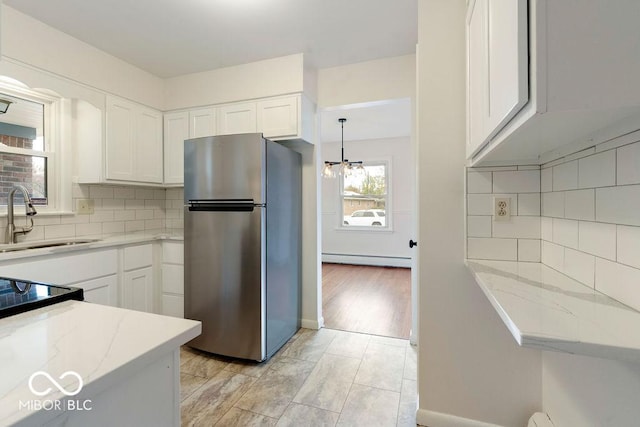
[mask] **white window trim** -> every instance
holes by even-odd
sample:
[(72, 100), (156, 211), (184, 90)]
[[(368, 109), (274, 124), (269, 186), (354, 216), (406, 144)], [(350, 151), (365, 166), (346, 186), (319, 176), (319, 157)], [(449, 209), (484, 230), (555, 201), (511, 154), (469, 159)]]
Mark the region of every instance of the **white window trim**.
[[(37, 225), (37, 218), (41, 215), (58, 215), (71, 213), (71, 157), (70, 145), (71, 130), (70, 121), (69, 101), (49, 91), (36, 91), (19, 82), (9, 78), (0, 78), (0, 92), (8, 95), (43, 104), (45, 145), (48, 149), (44, 152), (40, 152), (10, 147), (3, 147), (3, 152), (41, 156), (47, 158), (47, 188), (48, 206), (35, 206), (38, 213), (34, 219)], [(14, 215), (23, 216), (25, 212), (23, 203), (14, 204)], [(5, 217), (7, 213), (7, 200), (1, 200), (0, 205), (0, 216)]]
[(388, 157), (376, 157), (375, 159), (367, 160), (362, 160), (365, 166), (385, 165), (386, 169), (386, 188), (387, 190), (385, 206), (385, 226), (344, 226), (344, 204), (343, 200), (344, 184), (344, 176), (339, 176), (339, 188), (338, 195), (339, 199), (338, 216), (338, 223), (335, 229), (336, 231), (359, 232), (393, 232), (392, 197), (392, 158)]

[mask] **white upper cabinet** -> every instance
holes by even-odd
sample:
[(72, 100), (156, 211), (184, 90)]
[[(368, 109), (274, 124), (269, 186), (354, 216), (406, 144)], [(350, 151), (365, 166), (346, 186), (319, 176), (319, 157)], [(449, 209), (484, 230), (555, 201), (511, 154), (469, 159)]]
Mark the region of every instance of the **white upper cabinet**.
[(162, 114), (160, 112), (116, 97), (108, 96), (106, 112), (106, 155), (105, 176), (106, 180), (162, 184), (163, 174)]
[(640, 86), (637, 81), (640, 70), (640, 53), (637, 42), (640, 38), (640, 26), (636, 23), (640, 12), (640, 1), (585, 0), (578, 3), (565, 0), (471, 0), (469, 4), (467, 19), (467, 107), (467, 153), (471, 165), (540, 164), (586, 148), (640, 128)]
[(217, 135), (223, 135), (245, 133), (257, 133), (256, 118), (256, 102), (244, 102), (219, 106), (217, 109)]
[(528, 102), (527, 0), (476, 0), (470, 7), (468, 15), (468, 30), (467, 34), (468, 52), (468, 153), (473, 154), (479, 149), (507, 123)]
[(217, 134), (216, 109), (212, 107), (210, 108), (205, 108), (189, 111), (189, 138), (195, 138), (215, 135)]
[(175, 113), (168, 113), (164, 115), (164, 182), (167, 184), (179, 184), (183, 183), (183, 173), (184, 141), (189, 138), (189, 132), (190, 116), (188, 112), (177, 112)]
[(257, 126), (258, 132), (262, 132), (265, 138), (282, 139), (290, 137), (295, 137), (299, 134), (300, 118), (300, 96), (289, 96), (272, 99), (262, 100), (257, 102)]

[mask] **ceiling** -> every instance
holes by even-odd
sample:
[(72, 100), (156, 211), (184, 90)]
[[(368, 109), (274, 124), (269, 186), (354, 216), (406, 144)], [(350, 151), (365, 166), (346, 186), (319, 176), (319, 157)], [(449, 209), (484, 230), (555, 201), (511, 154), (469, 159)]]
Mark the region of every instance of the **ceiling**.
[(291, 54), (304, 53), (306, 61), (315, 68), (324, 68), (382, 58), (414, 53), (417, 40), (417, 0), (108, 0), (3, 0), (5, 4), (53, 27), (130, 63), (159, 77), (165, 78), (251, 62)]
[[(159, 77), (165, 78), (304, 52), (306, 64), (318, 69), (414, 53), (417, 40), (417, 0), (108, 0), (3, 0), (5, 4), (51, 26)], [(339, 117), (346, 117), (345, 141), (391, 138), (411, 135), (411, 107), (407, 99), (341, 107), (320, 112), (320, 140), (325, 142), (340, 141)]]

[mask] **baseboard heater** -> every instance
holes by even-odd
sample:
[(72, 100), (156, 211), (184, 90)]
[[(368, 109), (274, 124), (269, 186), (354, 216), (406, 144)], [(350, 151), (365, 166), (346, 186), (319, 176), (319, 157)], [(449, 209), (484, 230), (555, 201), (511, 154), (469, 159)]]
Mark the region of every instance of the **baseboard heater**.
[(405, 257), (384, 256), (366, 255), (341, 254), (335, 253), (322, 253), (322, 262), (331, 263), (362, 265), (381, 266), (401, 267), (410, 268), (411, 266), (411, 257)]

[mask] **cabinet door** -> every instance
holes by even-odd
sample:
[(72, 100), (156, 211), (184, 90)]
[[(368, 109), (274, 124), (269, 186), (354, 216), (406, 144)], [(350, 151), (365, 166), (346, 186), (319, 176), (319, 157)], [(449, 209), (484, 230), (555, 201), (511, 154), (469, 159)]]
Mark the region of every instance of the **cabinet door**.
[(470, 7), (467, 22), (467, 60), (468, 64), (467, 94), (468, 120), (467, 124), (468, 158), (477, 152), (509, 122), (528, 101), (528, 67), (527, 0), (475, 0)]
[(270, 138), (296, 137), (299, 133), (298, 119), (300, 114), (299, 105), (299, 96), (286, 97), (268, 100), (259, 101), (257, 104), (257, 128), (258, 132), (262, 132), (265, 137)]
[(135, 127), (134, 119), (135, 111), (135, 105), (124, 100), (109, 97), (107, 98), (106, 119), (106, 178), (117, 180), (134, 180), (135, 176), (135, 169), (134, 165), (135, 159), (134, 143)]
[(162, 133), (162, 117), (160, 113), (154, 110), (142, 109), (136, 115), (136, 138), (135, 145), (136, 153), (135, 162), (136, 172), (135, 176), (137, 181), (143, 182), (162, 183), (163, 177), (163, 156)]
[(494, 135), (528, 102), (528, 51), (527, 0), (488, 0), (488, 43), (488, 83), (489, 91), (487, 121), (490, 138)]
[(144, 268), (125, 272), (123, 276), (123, 307), (136, 310), (148, 312), (153, 312), (153, 270), (151, 266)]
[(248, 103), (244, 103), (225, 105), (217, 108), (217, 127), (218, 135), (222, 135), (244, 133), (253, 133), (257, 132), (256, 119), (256, 104), (252, 102)]
[(117, 306), (117, 274), (105, 277), (99, 278), (79, 283), (74, 284), (71, 286), (83, 288), (84, 300), (88, 302), (112, 306)]
[(202, 108), (204, 109), (193, 110), (189, 112), (189, 138), (195, 138), (216, 135), (216, 112), (215, 108)]
[(183, 183), (184, 178), (183, 174), (184, 162), (183, 158), (184, 154), (184, 140), (189, 139), (189, 113), (185, 112), (164, 114), (164, 182), (168, 184), (179, 184)]

